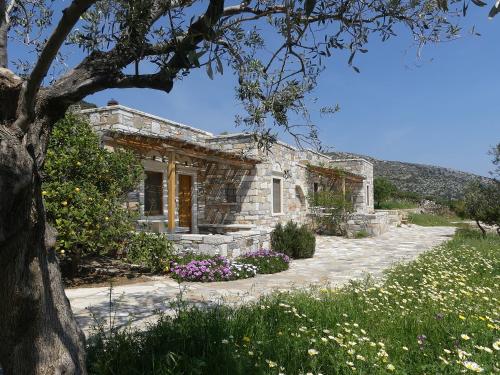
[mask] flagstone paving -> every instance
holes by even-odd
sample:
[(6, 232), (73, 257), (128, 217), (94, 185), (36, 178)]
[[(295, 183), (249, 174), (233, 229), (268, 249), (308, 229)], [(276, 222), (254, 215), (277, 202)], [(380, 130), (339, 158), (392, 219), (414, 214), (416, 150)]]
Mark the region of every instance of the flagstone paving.
[[(157, 277), (147, 282), (113, 287), (113, 299), (117, 300), (116, 308), (115, 324), (119, 326), (129, 323), (141, 327), (157, 318), (157, 311), (172, 312), (171, 302), (176, 300), (181, 292), (183, 301), (198, 304), (226, 303), (230, 304), (256, 300), (262, 295), (277, 290), (285, 290), (306, 287), (312, 284), (328, 284), (339, 286), (352, 279), (362, 278), (368, 273), (376, 277), (381, 276), (382, 272), (396, 262), (409, 261), (421, 253), (447, 240), (453, 235), (455, 228), (447, 227), (432, 227), (407, 226), (393, 229), (376, 238), (354, 239), (325, 236), (317, 237), (317, 246), (315, 256), (310, 259), (292, 261), (289, 270), (274, 275), (259, 275), (255, 278), (226, 282), (204, 283), (184, 283), (180, 285), (170, 277)], [(98, 317), (109, 317), (109, 288), (105, 287), (67, 289), (66, 293), (70, 301), (74, 313), (80, 325), (87, 334), (93, 322), (91, 311)]]

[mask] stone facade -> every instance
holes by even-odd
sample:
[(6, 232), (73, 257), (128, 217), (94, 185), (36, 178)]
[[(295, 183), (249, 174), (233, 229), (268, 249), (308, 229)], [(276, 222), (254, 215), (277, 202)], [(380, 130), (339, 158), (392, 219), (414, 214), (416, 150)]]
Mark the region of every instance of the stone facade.
[[(231, 255), (239, 254), (255, 248), (268, 246), (270, 232), (276, 223), (292, 220), (299, 223), (307, 223), (310, 218), (309, 196), (319, 189), (342, 189), (341, 179), (323, 172), (342, 170), (352, 177), (353, 184), (348, 183), (355, 211), (351, 221), (352, 234), (368, 222), (369, 233), (375, 235), (385, 230), (383, 214), (373, 214), (373, 165), (364, 159), (333, 159), (323, 154), (308, 150), (300, 150), (282, 142), (275, 142), (267, 152), (259, 149), (255, 143), (252, 135), (244, 133), (215, 136), (207, 132), (118, 105), (85, 110), (81, 113), (88, 117), (99, 134), (105, 147), (125, 147), (119, 142), (124, 136), (141, 138), (133, 139), (135, 148), (141, 142), (156, 141), (154, 148), (148, 148), (148, 144), (134, 149), (140, 154), (145, 170), (162, 173), (162, 211), (160, 215), (150, 216), (145, 212), (144, 195), (145, 188), (142, 182), (136, 191), (129, 194), (129, 203), (139, 209), (140, 222), (146, 229), (165, 232), (167, 227), (168, 192), (167, 177), (169, 159), (174, 152), (177, 178), (176, 192), (180, 191), (178, 175), (191, 175), (191, 227), (179, 227), (179, 198), (176, 194), (176, 233), (171, 235), (179, 249)], [(380, 222), (379, 228), (375, 229), (376, 220)], [(238, 162), (239, 158), (253, 162)]]

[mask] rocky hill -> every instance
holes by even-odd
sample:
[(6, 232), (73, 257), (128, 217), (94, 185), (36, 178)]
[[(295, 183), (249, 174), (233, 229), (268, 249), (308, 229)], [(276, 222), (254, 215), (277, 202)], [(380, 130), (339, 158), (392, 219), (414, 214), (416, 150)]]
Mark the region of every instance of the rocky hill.
[(424, 196), (438, 197), (446, 199), (457, 199), (462, 197), (464, 188), (470, 181), (477, 180), (487, 181), (491, 179), (470, 173), (463, 172), (447, 168), (436, 166), (395, 161), (379, 160), (368, 156), (350, 153), (340, 152), (333, 152), (329, 154), (334, 157), (361, 157), (366, 159), (373, 163), (374, 167), (374, 176), (386, 178), (394, 184), (399, 190), (409, 192), (414, 192)]

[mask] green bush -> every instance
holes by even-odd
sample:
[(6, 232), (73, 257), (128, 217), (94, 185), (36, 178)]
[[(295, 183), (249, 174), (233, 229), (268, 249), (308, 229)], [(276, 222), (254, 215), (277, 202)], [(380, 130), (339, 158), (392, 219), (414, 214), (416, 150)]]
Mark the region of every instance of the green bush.
[(360, 230), (362, 231), (359, 231), (354, 234), (354, 238), (359, 239), (365, 238), (369, 237), (369, 233), (365, 230)]
[(146, 266), (150, 268), (152, 272), (159, 273), (168, 271), (171, 259), (174, 257), (173, 252), (174, 252), (172, 244), (165, 235), (156, 233), (140, 232), (133, 232), (127, 245), (126, 253), (128, 261)]
[(133, 228), (133, 214), (124, 207), (126, 193), (138, 185), (142, 170), (139, 160), (130, 152), (118, 150), (110, 152), (100, 147), (100, 141), (87, 121), (73, 114), (69, 114), (55, 125), (48, 147), (44, 168), (43, 195), (47, 212), (47, 219), (56, 229), (58, 234), (56, 248), (60, 256), (76, 266), (81, 257), (87, 255), (115, 255), (121, 253), (125, 245), (125, 239)]
[(289, 221), (284, 227), (279, 222), (271, 234), (271, 246), (272, 250), (285, 254), (295, 259), (304, 258), (310, 258), (314, 256), (316, 240), (313, 232), (304, 225), (299, 227), (295, 222)]

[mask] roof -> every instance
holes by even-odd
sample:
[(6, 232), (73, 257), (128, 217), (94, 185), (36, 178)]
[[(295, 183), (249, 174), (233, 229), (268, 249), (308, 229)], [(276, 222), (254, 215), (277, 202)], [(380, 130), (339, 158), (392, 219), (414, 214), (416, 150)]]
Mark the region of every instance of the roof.
[(226, 152), (219, 149), (198, 143), (192, 142), (168, 135), (161, 135), (154, 133), (142, 131), (135, 128), (129, 129), (123, 126), (117, 126), (104, 130), (103, 135), (111, 138), (115, 144), (145, 151), (155, 150), (161, 153), (166, 153), (172, 151), (179, 152), (194, 157), (201, 157), (207, 159), (215, 159), (228, 163), (252, 166), (261, 162), (260, 159), (250, 157), (246, 155), (233, 152)]

